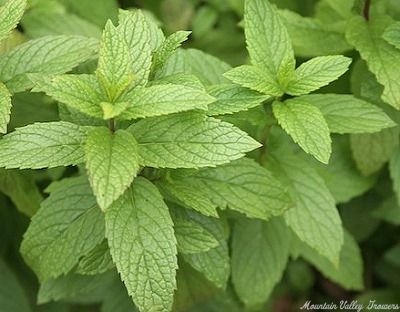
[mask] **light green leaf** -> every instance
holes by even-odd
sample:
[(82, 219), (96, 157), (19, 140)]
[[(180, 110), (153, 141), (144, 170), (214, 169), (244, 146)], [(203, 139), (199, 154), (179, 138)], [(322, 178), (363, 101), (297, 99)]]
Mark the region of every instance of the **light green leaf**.
[(120, 11), (120, 25), (119, 27), (128, 45), (132, 61), (132, 67), (135, 77), (135, 85), (143, 86), (147, 83), (150, 73), (152, 58), (152, 54), (159, 45), (158, 41), (162, 41), (164, 37), (160, 29), (139, 10), (132, 11), (134, 12), (126, 11)]
[(348, 133), (370, 133), (377, 132), (383, 129), (396, 126), (396, 123), (389, 118), (384, 111), (377, 106), (363, 100), (357, 98), (352, 95), (332, 94), (313, 94), (300, 97), (298, 99), (306, 103), (308, 103), (318, 108), (322, 113), (328, 125), (330, 132), (343, 134)]
[(335, 206), (335, 201), (324, 181), (315, 170), (305, 161), (298, 157), (283, 155), (280, 153), (270, 159), (269, 167), (274, 170), (278, 170), (279, 175), (286, 183), (289, 187), (290, 194), (296, 206), (284, 213), (285, 221), (301, 240), (311, 247), (315, 249), (318, 253), (327, 258), (334, 264), (338, 264), (340, 253), (343, 243), (343, 232), (341, 220), (338, 212)]
[(243, 157), (245, 153), (257, 148), (261, 145), (245, 133), (232, 125), (228, 123), (193, 112), (194, 113), (183, 113), (166, 116), (149, 118), (144, 119), (133, 125), (128, 129), (133, 133), (139, 144), (139, 150), (142, 165), (154, 167), (181, 168), (195, 168), (220, 165), (239, 158)]
[(352, 59), (339, 55), (331, 55), (329, 56), (322, 56), (316, 57), (300, 65), (295, 72), (295, 79), (289, 82), (289, 83), (285, 92), (291, 95), (303, 95), (319, 89), (324, 86), (337, 79), (347, 71)]
[(11, 95), (9, 91), (6, 86), (2, 83), (0, 81), (0, 133), (6, 133), (7, 131), (7, 126), (10, 120), (11, 108), (12, 104), (11, 103)]
[(218, 85), (212, 86), (208, 89), (208, 93), (212, 96), (218, 100), (209, 105), (207, 114), (211, 116), (214, 115), (230, 114), (250, 109), (259, 105), (263, 102), (269, 99), (269, 96), (263, 95), (257, 92), (239, 86), (227, 84)]
[(215, 101), (213, 97), (209, 95), (203, 90), (193, 88), (180, 85), (168, 84), (164, 84), (162, 85), (155, 85), (144, 88), (136, 88), (131, 92), (124, 96), (123, 100), (129, 103), (128, 107), (120, 116), (121, 119), (134, 119), (144, 117), (150, 117), (163, 115), (190, 110), (198, 109), (203, 110), (207, 110), (207, 105)]
[(26, 168), (37, 169), (41, 168), (74, 165), (84, 162), (84, 154), (83, 143), (86, 137), (87, 128), (78, 126), (72, 123), (60, 121), (61, 122), (36, 123), (17, 129), (13, 132), (6, 135), (0, 140), (0, 167), (25, 169)]
[(188, 219), (186, 220), (182, 218), (174, 218), (174, 226), (175, 234), (177, 241), (177, 246), (180, 253), (189, 254), (205, 252), (215, 247), (219, 246), (219, 241), (215, 238), (211, 232), (210, 232), (200, 224), (192, 221)]
[(132, 182), (139, 169), (138, 152), (137, 142), (130, 132), (121, 129), (113, 133), (108, 129), (104, 127), (96, 127), (88, 133), (88, 135), (85, 146), (86, 164), (90, 183), (100, 208), (104, 211), (109, 207), (112, 202), (122, 195)]
[(121, 113), (125, 111), (129, 105), (129, 103), (127, 102), (120, 102), (112, 103), (106, 102), (102, 102), (101, 101), (100, 106), (102, 108), (103, 114), (103, 119), (108, 120), (113, 118), (118, 117), (122, 114)]
[(225, 77), (235, 83), (250, 89), (272, 96), (278, 97), (283, 95), (284, 91), (282, 87), (274, 80), (274, 78), (260, 68), (255, 66), (249, 65), (243, 65), (238, 67), (237, 67), (230, 70), (224, 74)]
[(399, 131), (397, 127), (393, 128), (385, 129), (379, 132), (370, 134), (352, 134), (350, 137), (351, 148), (353, 157), (360, 172), (366, 176), (374, 173), (380, 170), (387, 161), (391, 158), (399, 143)]
[(207, 168), (192, 172), (179, 171), (171, 175), (170, 181), (163, 183), (164, 187), (180, 201), (186, 205), (200, 212), (203, 212), (198, 199), (202, 198), (208, 201), (212, 204), (210, 208), (218, 207), (222, 209), (228, 208), (242, 213), (249, 217), (267, 220), (272, 216), (280, 215), (288, 208), (291, 203), (286, 190), (278, 180), (266, 169), (260, 166), (252, 160), (244, 158), (215, 168)]
[(395, 22), (385, 29), (384, 34), (383, 32), (383, 37), (386, 41), (394, 46), (399, 49), (400, 49), (400, 22)]
[(246, 42), (252, 64), (260, 68), (261, 70), (266, 72), (266, 76), (271, 77), (278, 85), (284, 88), (294, 75), (295, 63), (294, 55), (290, 39), (286, 29), (280, 17), (276, 8), (267, 1), (263, 0), (245, 1), (245, 10), (244, 17)]
[(101, 95), (101, 91), (95, 76), (82, 74), (78, 75), (43, 76), (42, 74), (31, 74), (27, 76), (34, 84), (33, 92), (44, 92), (55, 100), (64, 104), (78, 111), (93, 117), (96, 118), (102, 118), (103, 114), (100, 105), (102, 99)]
[(16, 47), (5, 55), (0, 56), (0, 79), (14, 92), (19, 92), (31, 87), (32, 85), (26, 74), (30, 73), (51, 74), (61, 74), (69, 71), (81, 63), (94, 56), (98, 44), (98, 40), (77, 36), (67, 36), (48, 36), (29, 41)]
[(390, 159), (389, 165), (389, 169), (390, 175), (393, 185), (393, 190), (395, 193), (397, 200), (397, 201), (400, 206), (400, 149), (398, 148), (397, 148)]
[(152, 67), (154, 72), (161, 67), (173, 53), (175, 50), (181, 46), (182, 42), (186, 41), (191, 33), (190, 31), (177, 31), (165, 39), (161, 46), (157, 49), (153, 56), (153, 63)]
[(77, 264), (81, 257), (85, 255), (104, 239), (104, 220), (101, 211), (98, 207), (89, 185), (85, 177), (66, 179), (56, 185), (51, 192), (50, 196), (42, 202), (40, 210), (33, 216), (30, 226), (25, 234), (21, 247), (21, 251), (25, 260), (42, 281), (57, 277), (67, 273)]
[(179, 48), (166, 62), (160, 70), (156, 72), (155, 76), (157, 79), (176, 74), (191, 74), (200, 79), (203, 84), (210, 85), (230, 82), (222, 75), (230, 69), (231, 69), (231, 66), (215, 57), (199, 50), (191, 49), (184, 50)]
[(41, 194), (38, 188), (35, 183), (33, 176), (30, 172), (18, 170), (10, 170), (0, 169), (0, 191), (11, 199), (19, 211), (30, 217), (35, 214), (38, 209), (39, 209), (40, 203), (43, 199)]
[(106, 25), (103, 34), (100, 47), (99, 56), (98, 67), (96, 71), (96, 75), (101, 86), (110, 101), (113, 102), (124, 92), (128, 89), (133, 82), (135, 78), (132, 68), (133, 61), (127, 42), (125, 41), (124, 34), (119, 28), (114, 27), (114, 26), (110, 20)]
[(340, 54), (351, 49), (351, 46), (347, 43), (343, 33), (331, 27), (314, 18), (304, 17), (290, 10), (279, 10), (279, 13), (283, 20), (290, 36), (296, 56), (305, 57), (312, 57), (316, 56)]
[(296, 98), (285, 101), (284, 103), (278, 102), (273, 102), (273, 112), (280, 125), (305, 152), (310, 154), (323, 163), (328, 163), (331, 152), (331, 140), (328, 126), (320, 110), (300, 98)]
[(27, 5), (27, 0), (7, 0), (0, 8), (0, 41), (7, 37), (11, 31), (15, 28), (22, 17), (23, 14)]
[(325, 276), (334, 282), (337, 283), (348, 290), (363, 290), (364, 286), (363, 277), (363, 263), (360, 250), (354, 238), (346, 231), (344, 231), (344, 243), (340, 255), (338, 268), (336, 267), (324, 257), (320, 255), (314, 250), (305, 244), (300, 242), (295, 242), (301, 245), (299, 248), (301, 256), (311, 263)]
[(113, 259), (130, 296), (141, 311), (170, 311), (172, 306), (174, 291), (176, 287), (175, 275), (177, 267), (176, 251), (176, 240), (174, 235), (173, 224), (166, 205), (156, 187), (144, 178), (136, 178), (132, 186), (106, 211), (106, 234)]
[(191, 74), (186, 74), (180, 73), (162, 77), (156, 80), (150, 81), (147, 86), (162, 85), (171, 84), (176, 85), (180, 85), (203, 91), (205, 90), (205, 88), (201, 81), (195, 76)]
[(274, 218), (267, 222), (254, 220), (241, 220), (235, 224), (232, 241), (232, 281), (239, 298), (244, 302), (246, 306), (257, 306), (267, 301), (273, 289), (282, 277), (289, 255), (290, 238), (288, 230), (285, 224), (281, 218)]
[(346, 36), (347, 40), (360, 52), (362, 58), (366, 61), (371, 72), (375, 74), (378, 81), (384, 86), (382, 100), (400, 110), (400, 103), (398, 100), (400, 96), (400, 75), (398, 69), (400, 66), (400, 51), (391, 45), (382, 38), (383, 31), (391, 23), (391, 19), (385, 17), (372, 19), (368, 22), (360, 17), (354, 17), (349, 21)]
[(27, 296), (23, 288), (20, 284), (17, 278), (4, 261), (0, 257), (0, 306), (2, 312), (30, 312), (31, 310)]
[(182, 255), (185, 261), (193, 267), (196, 271), (200, 272), (205, 276), (207, 280), (211, 281), (216, 287), (224, 289), (226, 286), (230, 273), (230, 261), (227, 241), (228, 234), (225, 226), (219, 219), (207, 217), (186, 209), (181, 209), (180, 211), (185, 217), (193, 222), (198, 224), (209, 232), (218, 240), (219, 244), (218, 246), (205, 252), (189, 254), (184, 254)]
[(95, 247), (88, 253), (81, 258), (75, 270), (75, 273), (83, 275), (96, 275), (101, 274), (110, 270), (115, 267), (109, 250), (108, 244), (106, 240)]

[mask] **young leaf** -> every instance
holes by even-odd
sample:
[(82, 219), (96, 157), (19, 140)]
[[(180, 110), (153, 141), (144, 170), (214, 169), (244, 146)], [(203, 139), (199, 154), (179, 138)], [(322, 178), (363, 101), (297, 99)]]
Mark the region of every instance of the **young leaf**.
[(186, 220), (181, 218), (174, 218), (174, 228), (175, 234), (177, 241), (177, 246), (180, 253), (189, 254), (204, 252), (216, 247), (219, 246), (219, 241), (215, 238), (211, 232), (210, 232), (200, 224), (194, 222), (190, 220)]
[(23, 312), (31, 312), (31, 310), (27, 296), (25, 293), (24, 289), (12, 271), (0, 257), (0, 281), (1, 279), (0, 288), (0, 302), (1, 310), (5, 312), (10, 312), (14, 311)]
[(144, 86), (148, 80), (150, 72), (152, 59), (152, 55), (155, 45), (153, 41), (158, 41), (160, 36), (163, 40), (163, 35), (158, 28), (149, 21), (140, 10), (135, 10), (134, 12), (120, 11), (120, 23), (119, 28), (127, 43), (132, 62), (131, 68), (135, 76), (134, 86)]
[(308, 103), (318, 108), (322, 113), (328, 125), (330, 132), (343, 134), (346, 133), (369, 133), (378, 132), (383, 129), (396, 126), (396, 123), (389, 118), (384, 111), (377, 106), (360, 99), (358, 99), (352, 95), (332, 94), (313, 94), (300, 97), (297, 99), (303, 102)]
[(299, 249), (301, 254), (307, 261), (311, 263), (325, 276), (348, 290), (363, 290), (363, 263), (360, 250), (354, 238), (346, 231), (344, 231), (344, 243), (340, 253), (339, 266), (336, 267), (324, 257), (323, 257), (314, 250), (305, 244), (300, 242), (295, 242), (301, 245)]
[(340, 55), (323, 56), (316, 57), (300, 65), (295, 72), (295, 79), (290, 81), (285, 92), (291, 95), (303, 95), (319, 89), (324, 86), (337, 79), (347, 71), (352, 59)]
[(382, 100), (400, 110), (400, 103), (398, 100), (400, 96), (400, 78), (398, 69), (400, 66), (400, 51), (384, 40), (381, 36), (386, 27), (391, 23), (391, 19), (383, 17), (373, 19), (367, 22), (360, 17), (354, 17), (349, 21), (346, 36), (347, 40), (360, 52), (361, 56), (367, 63), (370, 70), (375, 74), (377, 79), (384, 87)]
[(87, 132), (87, 128), (78, 126), (72, 123), (60, 121), (61, 122), (36, 123), (17, 129), (13, 132), (6, 135), (0, 140), (0, 167), (25, 169), (26, 168), (37, 169), (41, 168), (74, 165), (84, 162), (84, 154), (83, 143), (85, 140)]
[(394, 46), (399, 49), (400, 49), (400, 22), (395, 22), (385, 29), (384, 34), (383, 32), (383, 37), (386, 41)]
[(32, 74), (28, 76), (35, 85), (32, 91), (35, 92), (44, 92), (55, 100), (64, 104), (78, 111), (93, 117), (96, 118), (103, 118), (103, 113), (100, 106), (101, 100), (102, 102), (101, 91), (95, 76), (82, 74), (78, 75), (70, 75), (50, 76), (46, 77), (41, 74)]
[(111, 206), (106, 212), (106, 234), (113, 259), (130, 296), (141, 311), (170, 311), (176, 286), (175, 276), (177, 267), (176, 251), (176, 240), (174, 235), (173, 224), (166, 205), (156, 187), (144, 178), (137, 178), (129, 189), (117, 200)]
[(215, 57), (199, 50), (191, 49), (184, 50), (179, 48), (166, 62), (160, 70), (156, 72), (155, 76), (157, 79), (168, 76), (178, 74), (191, 74), (199, 78), (204, 85), (209, 85), (226, 83), (230, 82), (222, 76), (226, 72), (231, 69), (231, 66)]
[(124, 96), (123, 100), (129, 103), (128, 107), (120, 116), (121, 119), (133, 119), (145, 117), (150, 117), (163, 115), (190, 110), (198, 109), (203, 110), (207, 110), (207, 105), (215, 101), (215, 99), (204, 91), (180, 85), (168, 84), (156, 85), (144, 88), (136, 88)]
[(207, 117), (198, 113), (182, 113), (167, 116), (148, 118), (144, 119), (133, 125), (128, 129), (133, 133), (139, 144), (139, 150), (142, 165), (154, 167), (173, 168), (196, 168), (208, 166), (214, 166), (225, 163), (243, 157), (245, 153), (260, 147), (259, 143), (254, 140), (245, 133), (232, 125), (213, 118)]
[(271, 158), (270, 167), (276, 170), (280, 170), (280, 175), (286, 182), (290, 188), (289, 190), (295, 207), (285, 212), (284, 217), (287, 224), (303, 242), (310, 246), (323, 256), (327, 258), (334, 264), (338, 264), (340, 253), (343, 243), (343, 231), (340, 217), (335, 205), (335, 201), (325, 184), (314, 168), (298, 157), (294, 157), (280, 154), (274, 156), (275, 162)]
[(274, 218), (267, 222), (254, 220), (242, 220), (236, 223), (234, 228), (232, 242), (232, 282), (239, 297), (248, 307), (257, 306), (265, 302), (270, 295), (274, 287), (282, 277), (289, 255), (290, 238), (288, 230), (285, 224), (281, 218)]
[(260, 93), (239, 86), (227, 84), (221, 84), (223, 85), (218, 85), (208, 88), (208, 93), (212, 96), (216, 98), (217, 100), (209, 105), (208, 109), (207, 114), (211, 116), (216, 115), (229, 114), (250, 109), (259, 105), (263, 102), (269, 99), (269, 96), (260, 94)]
[(165, 39), (165, 40), (162, 44), (157, 50), (154, 54), (153, 59), (153, 70), (155, 71), (161, 67), (173, 53), (175, 50), (181, 46), (182, 42), (186, 41), (191, 32), (189, 31), (177, 31)]
[(119, 130), (113, 133), (108, 129), (104, 127), (96, 127), (88, 133), (88, 135), (85, 146), (86, 166), (88, 173), (90, 183), (99, 205), (103, 211), (107, 209), (112, 202), (122, 195), (132, 182), (139, 168), (138, 153), (138, 147), (135, 139), (132, 134), (125, 130)]
[(99, 55), (98, 67), (96, 71), (96, 75), (101, 86), (110, 101), (114, 102), (122, 93), (128, 89), (135, 79), (132, 67), (132, 57), (122, 31), (114, 26), (110, 20), (106, 25), (102, 37)]
[[(267, 220), (272, 216), (280, 215), (288, 208), (291, 203), (287, 193), (285, 189), (279, 181), (266, 169), (260, 166), (252, 160), (244, 158), (215, 168), (205, 168), (185, 176), (185, 171), (176, 174), (176, 179), (172, 173), (170, 182), (164, 183), (164, 186), (182, 202), (186, 205), (200, 211), (197, 201), (192, 199), (202, 198), (207, 199), (212, 203), (212, 207), (218, 207), (222, 209), (228, 208), (242, 213), (249, 217)], [(186, 192), (179, 192), (185, 186), (187, 187)]]
[(267, 75), (265, 71), (258, 67), (249, 65), (243, 65), (232, 69), (225, 73), (224, 76), (233, 82), (240, 85), (265, 94), (272, 96), (278, 97), (284, 94), (284, 89), (271, 77)]
[(356, 163), (357, 167), (363, 175), (370, 175), (380, 170), (387, 161), (391, 158), (399, 143), (399, 128), (393, 128), (385, 129), (379, 132), (370, 134), (352, 134), (350, 137), (351, 148), (353, 157)]
[(286, 29), (278, 13), (276, 8), (267, 1), (263, 0), (245, 1), (245, 12), (244, 16), (246, 41), (252, 64), (260, 68), (272, 80), (276, 81), (277, 85), (285, 87), (288, 82), (292, 79), (295, 68), (295, 59), (290, 39)]
[(305, 152), (310, 154), (323, 163), (328, 163), (331, 152), (331, 140), (328, 126), (320, 110), (319, 109), (300, 99), (296, 98), (285, 101), (284, 103), (278, 102), (273, 102), (273, 112), (280, 125)]
[(29, 73), (52, 74), (61, 74), (69, 71), (81, 63), (92, 57), (97, 49), (98, 44), (97, 40), (78, 36), (48, 36), (32, 40), (18, 46), (6, 54), (0, 56), (0, 79), (14, 92), (22, 91), (32, 86), (32, 84), (26, 74)]
[(50, 196), (42, 202), (40, 210), (35, 214), (25, 235), (21, 247), (21, 251), (25, 260), (36, 273), (42, 281), (57, 277), (67, 273), (77, 264), (81, 257), (85, 255), (104, 239), (104, 219), (89, 186), (85, 177), (66, 179), (56, 185), (51, 192)]
[(0, 7), (0, 41), (7, 37), (12, 30), (16, 27), (22, 16), (24, 12), (27, 5), (27, 0), (9, 0), (4, 3), (4, 5)]
[(7, 126), (10, 120), (11, 108), (11, 95), (7, 88), (4, 84), (0, 82), (0, 133), (6, 133), (7, 131)]

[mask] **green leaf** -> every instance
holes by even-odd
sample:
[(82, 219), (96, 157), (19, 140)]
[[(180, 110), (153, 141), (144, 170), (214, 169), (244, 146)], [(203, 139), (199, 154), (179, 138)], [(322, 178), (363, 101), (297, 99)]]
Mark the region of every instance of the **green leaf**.
[(125, 285), (119, 280), (115, 280), (113, 284), (109, 287), (105, 293), (101, 308), (101, 312), (136, 312), (138, 311), (128, 294)]
[(284, 213), (285, 221), (301, 240), (311, 247), (315, 249), (318, 253), (327, 258), (334, 264), (338, 264), (340, 253), (343, 243), (343, 231), (340, 217), (335, 205), (335, 201), (325, 184), (324, 180), (321, 178), (314, 168), (300, 158), (287, 155), (282, 155), (281, 153), (270, 159), (269, 166), (280, 173), (280, 177), (284, 180), (289, 187), (290, 194), (296, 206)]
[(379, 206), (379, 207), (372, 212), (372, 216), (376, 219), (378, 220), (382, 220), (388, 223), (396, 225), (400, 225), (400, 206), (398, 203), (397, 199), (393, 196), (388, 198)]
[(219, 246), (219, 242), (210, 231), (209, 231), (200, 224), (195, 222), (189, 219), (179, 218), (173, 218), (174, 224), (174, 228), (175, 234), (177, 241), (177, 246), (180, 253), (189, 254), (205, 252), (215, 247)]
[(147, 118), (131, 126), (129, 130), (133, 133), (139, 144), (139, 150), (142, 165), (154, 167), (180, 168), (195, 168), (220, 165), (239, 158), (243, 157), (245, 153), (260, 147), (259, 143), (254, 140), (242, 131), (230, 124), (216, 119), (204, 116), (198, 113), (181, 113), (172, 115), (159, 117)]
[(115, 279), (115, 272), (108, 272), (103, 274), (91, 276), (86, 275), (70, 274), (46, 281), (41, 283), (37, 297), (37, 301), (38, 305), (52, 301), (88, 302), (90, 303), (102, 301), (106, 292), (110, 292), (110, 287)]
[(363, 263), (360, 249), (352, 236), (346, 231), (344, 231), (344, 243), (340, 255), (338, 268), (329, 261), (320, 255), (314, 250), (305, 244), (300, 242), (296, 242), (302, 247), (299, 247), (300, 253), (307, 261), (311, 263), (325, 276), (334, 282), (337, 283), (347, 290), (363, 290), (364, 286), (363, 277)]
[(400, 49), (400, 22), (395, 22), (386, 28), (383, 34), (383, 38), (389, 43), (399, 49)]
[(230, 114), (235, 113), (240, 111), (244, 111), (254, 107), (259, 106), (263, 102), (269, 99), (269, 96), (263, 95), (248, 89), (239, 86), (227, 84), (221, 84), (223, 85), (218, 85), (208, 88), (208, 93), (212, 96), (217, 100), (209, 105), (207, 114), (211, 116), (215, 115)]
[(121, 129), (113, 133), (108, 129), (104, 127), (96, 127), (88, 133), (88, 135), (85, 146), (86, 164), (90, 183), (100, 208), (104, 211), (109, 207), (112, 202), (122, 195), (132, 182), (139, 169), (138, 150), (137, 142), (130, 132)]
[(8, 170), (0, 169), (0, 191), (11, 199), (19, 211), (30, 217), (35, 214), (38, 209), (43, 198), (37, 186), (36, 185), (31, 172), (16, 170)]
[(292, 79), (295, 67), (295, 59), (290, 39), (286, 29), (280, 17), (276, 8), (267, 1), (263, 0), (245, 1), (245, 10), (244, 17), (246, 42), (252, 64), (258, 67), (279, 86), (285, 87), (288, 82)]
[(297, 98), (303, 102), (308, 103), (318, 108), (322, 113), (328, 125), (330, 132), (343, 134), (348, 133), (369, 133), (378, 132), (383, 129), (396, 126), (396, 123), (392, 121), (384, 111), (377, 106), (363, 100), (357, 98), (352, 95), (332, 94), (313, 94)]
[(26, 168), (37, 169), (41, 168), (74, 165), (84, 162), (84, 154), (83, 143), (86, 137), (87, 128), (78, 126), (72, 123), (60, 121), (61, 122), (36, 123), (17, 129), (13, 132), (6, 135), (0, 140), (0, 167), (11, 168)]
[(399, 143), (399, 131), (397, 127), (393, 128), (385, 129), (379, 132), (370, 134), (352, 134), (350, 137), (351, 148), (353, 157), (356, 163), (357, 167), (363, 175), (370, 175), (380, 170), (387, 161), (391, 158)]
[(57, 277), (67, 273), (77, 264), (81, 257), (85, 255), (104, 239), (104, 220), (100, 210), (97, 205), (88, 183), (85, 177), (78, 178), (69, 178), (57, 183), (51, 190), (50, 196), (42, 202), (40, 210), (33, 216), (30, 226), (25, 234), (21, 247), (21, 251), (25, 260), (36, 273), (42, 281)]
[(7, 0), (4, 5), (0, 7), (0, 41), (7, 37), (11, 31), (15, 28), (22, 17), (23, 14), (27, 5), (27, 0)]
[(152, 60), (152, 54), (159, 45), (159, 41), (163, 41), (164, 37), (160, 29), (139, 10), (132, 11), (134, 12), (124, 11), (120, 11), (120, 25), (119, 27), (128, 45), (132, 61), (132, 67), (135, 77), (134, 85), (142, 86), (146, 84), (149, 78)]
[(109, 243), (111, 254), (123, 281), (138, 308), (142, 311), (170, 311), (172, 306), (174, 291), (176, 287), (175, 275), (177, 267), (176, 251), (176, 242), (173, 229), (173, 224), (166, 205), (155, 186), (143, 178), (136, 178), (132, 186), (106, 211), (106, 234)]
[(186, 41), (191, 33), (190, 31), (177, 31), (165, 39), (161, 46), (155, 51), (153, 58), (153, 70), (155, 71), (161, 67), (165, 63), (175, 50), (181, 46), (182, 42)]
[(279, 13), (284, 22), (290, 36), (296, 56), (303, 57), (311, 57), (315, 56), (340, 54), (351, 49), (345, 38), (343, 33), (327, 25), (315, 18), (304, 17), (290, 10), (279, 10)]
[(7, 131), (7, 126), (10, 120), (11, 108), (12, 104), (11, 103), (11, 95), (7, 88), (4, 84), (0, 82), (0, 133), (6, 133)]
[(99, 56), (98, 67), (96, 71), (96, 75), (101, 86), (110, 101), (113, 102), (124, 92), (128, 89), (133, 82), (135, 78), (132, 68), (132, 57), (127, 42), (125, 41), (124, 34), (119, 28), (114, 27), (114, 26), (110, 20), (106, 25), (103, 34), (100, 47)]
[(0, 79), (14, 92), (19, 92), (31, 87), (32, 85), (26, 74), (29, 73), (52, 74), (61, 74), (69, 71), (81, 63), (92, 57), (97, 49), (98, 44), (97, 40), (78, 36), (48, 36), (29, 41), (17, 47), (4, 55), (0, 56)]
[(224, 225), (219, 219), (207, 217), (190, 210), (183, 210), (183, 213), (186, 213), (186, 218), (191, 220), (193, 222), (198, 224), (209, 232), (218, 240), (219, 244), (218, 246), (205, 252), (189, 254), (184, 254), (182, 255), (185, 261), (193, 267), (196, 271), (200, 272), (211, 282), (217, 287), (220, 288), (225, 289), (230, 273), (230, 262), (228, 246), (226, 241), (228, 234)]
[(280, 125), (305, 152), (310, 154), (323, 163), (328, 163), (331, 153), (331, 140), (328, 126), (320, 110), (300, 98), (296, 98), (283, 102), (273, 102), (273, 112)]
[(382, 96), (382, 100), (400, 110), (400, 105), (398, 100), (400, 96), (400, 77), (398, 69), (400, 66), (400, 51), (388, 43), (381, 37), (384, 30), (392, 21), (384, 17), (380, 18), (374, 18), (367, 22), (360, 17), (354, 17), (349, 21), (346, 36), (347, 40), (360, 52), (362, 58), (366, 61), (371, 72), (375, 74), (378, 81), (385, 87)]
[(249, 65), (244, 65), (237, 67), (230, 70), (224, 74), (225, 77), (235, 83), (250, 89), (272, 96), (278, 97), (284, 94), (284, 89), (270, 76), (266, 72), (260, 68), (255, 66)]
[(2, 312), (29, 312), (31, 311), (28, 299), (22, 286), (19, 282), (17, 278), (4, 261), (0, 257), (0, 306)]
[(246, 306), (258, 306), (265, 302), (269, 297), (275, 286), (282, 277), (289, 255), (290, 237), (287, 228), (282, 219), (278, 218), (274, 218), (267, 222), (252, 220), (242, 220), (236, 223), (234, 228), (232, 242), (232, 281), (239, 298), (244, 302)]
[(136, 88), (131, 92), (124, 96), (123, 100), (129, 103), (128, 107), (120, 116), (121, 119), (133, 119), (145, 117), (150, 117), (163, 115), (190, 110), (198, 109), (203, 110), (207, 110), (207, 105), (215, 101), (213, 97), (209, 95), (203, 90), (193, 88), (180, 85), (168, 84), (164, 84), (162, 85), (155, 85), (144, 88)]
[(64, 104), (78, 111), (93, 117), (96, 118), (103, 118), (103, 113), (99, 104), (102, 100), (101, 91), (95, 76), (82, 74), (78, 75), (43, 76), (42, 74), (29, 74), (29, 78), (34, 84), (33, 92), (44, 92), (55, 100)]
[(81, 258), (75, 270), (75, 273), (83, 275), (96, 275), (101, 274), (110, 270), (115, 267), (110, 253), (107, 241), (103, 240), (104, 241), (95, 247), (88, 253)]
[(316, 57), (300, 65), (295, 72), (295, 79), (290, 81), (285, 92), (291, 95), (303, 95), (319, 89), (324, 86), (337, 79), (347, 71), (352, 59), (339, 55), (332, 55), (330, 56), (324, 56)]
[(244, 158), (215, 168), (207, 168), (192, 172), (181, 171), (171, 175), (171, 180), (162, 184), (170, 193), (187, 206), (191, 207), (196, 210), (203, 213), (203, 210), (199, 204), (199, 199), (204, 199), (213, 204), (209, 207), (215, 208), (218, 207), (222, 209), (228, 208), (242, 213), (249, 217), (267, 220), (272, 216), (280, 215), (288, 208), (291, 203), (286, 190), (278, 180), (266, 169), (249, 159)]
[(222, 75), (231, 68), (231, 66), (215, 57), (199, 50), (191, 49), (184, 50), (179, 48), (175, 53), (171, 55), (171, 56), (160, 70), (156, 72), (155, 76), (157, 79), (176, 74), (191, 74), (200, 79), (203, 84), (209, 85), (225, 83), (230, 82)]
[(390, 175), (393, 185), (393, 190), (395, 193), (397, 200), (400, 206), (400, 149), (398, 148), (397, 148), (390, 159), (389, 165), (389, 169)]

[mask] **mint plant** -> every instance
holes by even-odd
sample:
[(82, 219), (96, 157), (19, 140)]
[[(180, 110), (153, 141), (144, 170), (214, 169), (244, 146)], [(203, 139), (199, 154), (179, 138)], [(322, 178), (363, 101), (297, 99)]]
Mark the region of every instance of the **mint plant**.
[(176, 0), (140, 2), (140, 8), (129, 8), (125, 1), (0, 0), (0, 133), (0, 240), (0, 311), (165, 311), (273, 311), (280, 302), (296, 311), (307, 302), (354, 300), (367, 305), (372, 299), (387, 304), (398, 304), (398, 285), (399, 183), (398, 76), (400, 7), (395, 2), (378, 0), (308, 2), (261, 0), (199, 2)]

